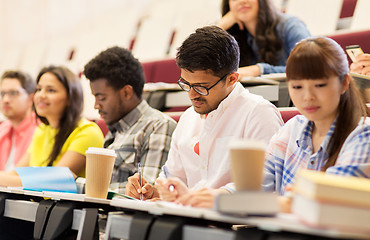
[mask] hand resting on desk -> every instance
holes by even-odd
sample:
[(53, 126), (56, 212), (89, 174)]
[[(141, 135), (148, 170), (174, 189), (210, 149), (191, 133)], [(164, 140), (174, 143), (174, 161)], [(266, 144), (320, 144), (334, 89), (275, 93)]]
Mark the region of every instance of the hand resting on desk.
[(188, 205), (194, 207), (209, 208), (213, 208), (215, 199), (217, 195), (222, 194), (226, 194), (230, 193), (227, 190), (223, 189), (214, 189), (202, 188), (202, 189), (190, 191), (186, 194), (178, 198), (175, 202), (176, 203), (184, 205)]
[[(203, 188), (199, 190), (189, 190), (185, 184), (179, 179), (175, 178), (169, 178), (164, 180), (158, 179), (156, 183), (157, 188), (161, 199), (165, 201), (172, 201), (178, 204), (191, 206), (193, 207), (212, 208), (214, 204), (214, 200), (217, 195), (224, 193), (228, 193), (228, 191), (224, 189), (213, 189)], [(174, 191), (170, 191), (170, 185), (174, 185)]]

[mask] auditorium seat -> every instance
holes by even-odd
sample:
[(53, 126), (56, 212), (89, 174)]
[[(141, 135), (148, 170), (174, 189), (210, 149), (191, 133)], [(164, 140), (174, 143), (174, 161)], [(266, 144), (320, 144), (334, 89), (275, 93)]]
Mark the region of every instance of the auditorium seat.
[(164, 59), (166, 60), (161, 60), (150, 62), (144, 62), (143, 65), (144, 70), (146, 78), (146, 82), (159, 82), (172, 83), (176, 83), (178, 79), (180, 76), (180, 70), (177, 66), (175, 60), (176, 59)]
[[(369, 42), (370, 36), (370, 30), (365, 30), (367, 31), (357, 31), (342, 33), (334, 35), (330, 35), (327, 37), (331, 38), (337, 42), (344, 50), (346, 46), (351, 45), (360, 45), (363, 51), (367, 53), (370, 53), (370, 40)], [(348, 56), (349, 63), (353, 62), (351, 61)]]
[(146, 82), (152, 82), (153, 77), (153, 73), (155, 68), (156, 63), (154, 62), (143, 62), (142, 65), (144, 72)]
[(311, 1), (303, 0), (291, 0), (287, 2), (286, 13), (296, 16), (302, 20), (306, 25), (312, 35), (321, 35), (330, 34), (336, 31), (337, 25), (341, 11), (342, 6), (342, 2), (338, 0), (309, 0)]
[(104, 136), (108, 133), (108, 129), (106, 124), (104, 120), (101, 118), (97, 119), (95, 122), (100, 128)]
[[(290, 119), (294, 117), (295, 116), (300, 114), (296, 107), (285, 107), (283, 108), (278, 108), (284, 122), (285, 123)], [(101, 129), (105, 137), (106, 133), (107, 135), (108, 129), (103, 119), (99, 118), (101, 119), (99, 119), (95, 121), (97, 124)], [(177, 112), (166, 112), (166, 114), (172, 118), (177, 122), (178, 122), (180, 118), (183, 113), (183, 111), (179, 111)], [(370, 104), (368, 104), (367, 105), (370, 109)]]
[(300, 114), (297, 109), (298, 108), (292, 107), (285, 107), (287, 108), (283, 107), (285, 108), (278, 108), (279, 111), (281, 115), (284, 122), (284, 123), (288, 121), (290, 119), (299, 114)]
[(352, 30), (363, 30), (370, 29), (370, 16), (369, 12), (370, 6), (370, 1), (368, 0), (357, 0), (356, 6), (355, 10), (353, 14), (353, 17), (350, 28)]
[(341, 8), (340, 18), (348, 18), (353, 16), (355, 9), (357, 1), (358, 0), (343, 0), (342, 9)]
[(135, 42), (132, 49), (133, 55), (141, 61), (148, 61), (156, 59), (161, 59), (166, 58), (168, 53), (172, 36), (174, 29), (174, 21), (178, 13), (177, 8), (178, 2), (171, 0), (157, 0), (150, 4), (148, 10), (144, 16), (141, 20), (140, 25), (136, 37)]

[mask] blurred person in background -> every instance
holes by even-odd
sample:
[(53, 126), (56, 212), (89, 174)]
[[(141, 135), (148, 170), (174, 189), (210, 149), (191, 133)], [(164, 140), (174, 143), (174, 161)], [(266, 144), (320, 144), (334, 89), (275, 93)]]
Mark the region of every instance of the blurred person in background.
[(36, 81), (28, 74), (21, 71), (7, 71), (2, 74), (0, 85), (0, 94), (1, 112), (8, 119), (0, 124), (0, 170), (11, 171), (19, 161), (27, 149), (31, 141), (36, 125), (36, 118), (32, 108), (33, 97), (36, 85)]
[(237, 40), (240, 50), (240, 62), (238, 71), (241, 77), (258, 76), (262, 74), (279, 73), (285, 73), (285, 68), (287, 59), (291, 51), (297, 42), (311, 35), (305, 25), (302, 21), (295, 17), (284, 14), (277, 10), (270, 0), (223, 0), (221, 7), (222, 18), (217, 25), (227, 31)]

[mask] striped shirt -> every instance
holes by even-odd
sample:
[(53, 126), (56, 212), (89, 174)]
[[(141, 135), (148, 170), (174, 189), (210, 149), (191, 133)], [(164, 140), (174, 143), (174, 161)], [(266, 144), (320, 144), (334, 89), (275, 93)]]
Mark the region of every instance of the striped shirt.
[(110, 187), (112, 190), (124, 193), (124, 189), (127, 182), (127, 178), (137, 172), (137, 168), (139, 161), (141, 164), (143, 177), (152, 185), (158, 176), (162, 166), (167, 159), (168, 153), (173, 132), (176, 126), (176, 122), (171, 118), (163, 113), (149, 106), (144, 99), (139, 105), (119, 121), (113, 124), (108, 126), (109, 131), (105, 139), (104, 147), (116, 150), (117, 156), (115, 163)]
[[(294, 183), (294, 179), (295, 175), (299, 169), (306, 169), (320, 171), (327, 161), (328, 155), (327, 149), (329, 141), (335, 129), (336, 122), (334, 121), (317, 151), (313, 154), (312, 139), (313, 122), (309, 120), (302, 115), (298, 115), (286, 123), (272, 139), (266, 152), (266, 158), (264, 174), (265, 174), (263, 185), (264, 190), (269, 191), (275, 191), (280, 195), (284, 195), (286, 187)], [(365, 120), (362, 118), (357, 126), (350, 134), (345, 141), (341, 149), (336, 162), (334, 166), (330, 167), (326, 170), (327, 173), (363, 177), (370, 178), (370, 119), (368, 116)]]

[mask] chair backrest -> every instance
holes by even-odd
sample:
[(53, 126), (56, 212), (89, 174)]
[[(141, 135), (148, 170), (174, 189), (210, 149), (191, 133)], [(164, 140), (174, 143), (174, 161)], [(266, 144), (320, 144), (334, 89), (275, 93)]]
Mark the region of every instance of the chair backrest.
[(183, 111), (175, 111), (177, 112), (173, 111), (175, 112), (164, 112), (168, 115), (177, 122), (178, 122), (180, 118), (183, 113)]
[(95, 121), (95, 122), (100, 128), (104, 136), (109, 132), (107, 131), (109, 131), (105, 122), (102, 118), (100, 118)]
[(173, 0), (156, 0), (152, 5), (148, 13), (142, 18), (141, 22), (132, 51), (135, 57), (136, 57), (141, 61), (149, 61), (153, 60), (162, 59), (166, 57), (168, 53), (172, 36), (174, 29), (174, 24), (177, 13), (176, 8), (177, 1)]
[(341, 11), (340, 18), (348, 18), (353, 16), (357, 1), (358, 0), (343, 0), (342, 8)]
[(336, 31), (337, 23), (338, 22), (342, 6), (342, 0), (309, 0), (311, 1), (303, 0), (291, 0), (287, 2), (286, 13), (296, 16), (302, 20), (306, 25), (312, 35), (321, 35), (330, 34)]
[(147, 62), (143, 63), (143, 66), (146, 79), (146, 82), (159, 82), (172, 83), (176, 83), (179, 77), (180, 77), (181, 70), (177, 67), (175, 59), (166, 59), (162, 60), (150, 62)]
[(154, 62), (142, 62), (142, 65), (145, 77), (146, 82), (152, 82), (153, 77), (153, 73), (155, 68), (156, 63)]
[(47, 48), (46, 47), (46, 41), (40, 41), (36, 40), (26, 45), (22, 52), (22, 53), (18, 67), (24, 71), (32, 75), (33, 76), (37, 76), (37, 75), (41, 68), (45, 65), (44, 60), (44, 56), (46, 52)]
[(370, 8), (370, 1), (368, 0), (357, 0), (357, 2), (356, 7), (354, 12), (352, 21), (350, 29), (353, 30), (361, 30), (370, 29), (370, 16), (369, 12)]
[(285, 123), (290, 119), (295, 116), (300, 114), (298, 110), (296, 109), (298, 108), (292, 107), (287, 107), (285, 108), (278, 108), (279, 111), (281, 115), (284, 122)]
[[(329, 37), (336, 41), (344, 50), (346, 48), (345, 47), (349, 45), (353, 45), (357, 44), (361, 46), (362, 50), (367, 53), (370, 53), (370, 40), (369, 42), (370, 36), (370, 30), (366, 30), (368, 31), (357, 31), (344, 33), (328, 36)], [(351, 63), (351, 61), (349, 57), (348, 58), (349, 63)]]
[(170, 49), (169, 57), (175, 57), (178, 48), (186, 38), (198, 28), (208, 25), (212, 25), (216, 24), (221, 17), (220, 8), (221, 4), (221, 0), (180, 0), (178, 6), (176, 10), (177, 14), (175, 25), (175, 32), (173, 40)]
[[(287, 107), (285, 108), (278, 108), (279, 111), (281, 115), (284, 122), (284, 123), (295, 116), (300, 114), (296, 107)], [(171, 117), (177, 122), (178, 122), (180, 118), (183, 113), (183, 111), (178, 111), (174, 112), (164, 112)]]

